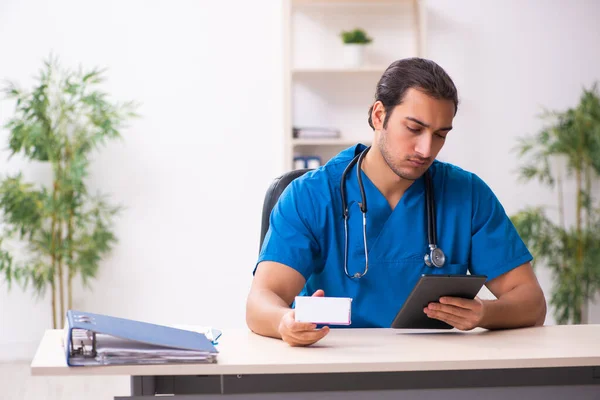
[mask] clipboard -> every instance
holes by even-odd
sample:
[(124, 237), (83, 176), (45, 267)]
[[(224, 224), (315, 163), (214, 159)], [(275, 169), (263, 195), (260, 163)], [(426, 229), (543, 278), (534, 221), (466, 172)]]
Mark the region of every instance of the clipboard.
[(68, 310), (66, 315), (64, 345), (67, 366), (89, 366), (139, 364), (192, 363), (216, 363), (218, 352), (211, 341), (202, 333), (139, 321), (100, 314), (72, 310)]

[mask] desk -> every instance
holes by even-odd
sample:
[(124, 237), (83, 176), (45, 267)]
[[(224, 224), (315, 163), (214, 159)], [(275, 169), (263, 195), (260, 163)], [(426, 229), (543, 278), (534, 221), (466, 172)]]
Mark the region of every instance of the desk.
[(231, 399), (307, 398), (310, 394), (320, 398), (397, 398), (400, 392), (403, 399), (429, 398), (490, 400), (511, 398), (546, 399), (600, 399), (600, 325), (562, 325), (500, 331), (473, 330), (469, 332), (451, 331), (433, 333), (418, 331), (407, 332), (388, 329), (333, 329), (323, 340), (312, 346), (303, 348), (292, 347), (279, 340), (258, 336), (245, 329), (224, 331), (217, 347), (220, 353), (216, 364), (200, 365), (162, 365), (87, 367), (68, 367), (65, 361), (62, 342), (62, 330), (46, 331), (31, 365), (32, 375), (57, 376), (122, 375), (131, 376), (132, 399), (144, 399), (155, 395), (174, 394), (173, 400), (194, 398), (216, 399), (227, 393)]

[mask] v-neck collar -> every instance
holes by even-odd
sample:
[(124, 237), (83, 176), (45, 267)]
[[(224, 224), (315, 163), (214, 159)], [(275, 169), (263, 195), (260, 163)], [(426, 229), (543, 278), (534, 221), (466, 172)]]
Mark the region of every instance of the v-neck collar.
[[(415, 180), (406, 190), (393, 211), (385, 197), (366, 174), (361, 169), (361, 173), (367, 204), (366, 226), (367, 234), (367, 245), (370, 259), (375, 260), (379, 254), (386, 254), (385, 249), (381, 248), (387, 241), (385, 236), (390, 235), (394, 236), (394, 231), (405, 222), (407, 214), (414, 211), (419, 202), (425, 202), (424, 177)], [(350, 176), (347, 183), (349, 211), (350, 217), (350, 229), (355, 231), (354, 235), (360, 235), (360, 244), (362, 240), (362, 214), (357, 203), (362, 202), (357, 175), (358, 162), (349, 173)], [(358, 241), (358, 236), (354, 237)]]
[(386, 198), (365, 172), (361, 170), (361, 174), (366, 194), (368, 186), (369, 192), (373, 192), (373, 195), (367, 201), (367, 205), (370, 206), (370, 204), (375, 203), (375, 206), (382, 209), (387, 207), (390, 215), (399, 207), (403, 206), (405, 207), (414, 204), (415, 197), (420, 198), (421, 195), (425, 196), (424, 189), (424, 175), (417, 179), (406, 189), (393, 210)]

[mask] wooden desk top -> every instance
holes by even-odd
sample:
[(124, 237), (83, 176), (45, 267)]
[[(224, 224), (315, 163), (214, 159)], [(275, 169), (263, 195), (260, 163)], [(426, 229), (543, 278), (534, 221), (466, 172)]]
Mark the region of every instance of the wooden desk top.
[(43, 337), (31, 365), (32, 375), (203, 375), (362, 372), (483, 369), (544, 367), (600, 366), (600, 325), (559, 325), (503, 331), (488, 331), (480, 329), (468, 332), (452, 331), (439, 332), (405, 331), (386, 329), (334, 329), (323, 339), (311, 347), (292, 347), (280, 340), (259, 336), (246, 329), (224, 330), (217, 346), (219, 352), (217, 364), (175, 365), (144, 365), (88, 367), (67, 367), (62, 342), (63, 330), (48, 330)]

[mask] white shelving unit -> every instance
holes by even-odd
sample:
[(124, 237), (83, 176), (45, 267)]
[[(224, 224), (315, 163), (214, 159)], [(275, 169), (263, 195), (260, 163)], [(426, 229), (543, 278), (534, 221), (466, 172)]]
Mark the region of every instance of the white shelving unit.
[[(366, 144), (371, 143), (373, 133), (368, 124), (368, 110), (373, 102), (376, 85), (382, 74), (392, 61), (406, 57), (425, 56), (425, 20), (423, 0), (284, 0), (284, 75), (284, 149), (285, 171), (294, 168), (294, 156), (320, 157), (322, 164), (342, 150), (359, 142)], [(347, 68), (343, 61), (343, 47), (340, 32), (355, 28), (363, 28), (374, 41), (367, 47), (365, 64), (360, 67)], [(340, 130), (340, 138), (293, 138), (293, 127), (317, 127)]]
[(292, 74), (296, 76), (312, 74), (343, 74), (381, 74), (386, 67), (368, 66), (358, 68), (330, 67), (314, 67), (296, 68), (292, 69)]

